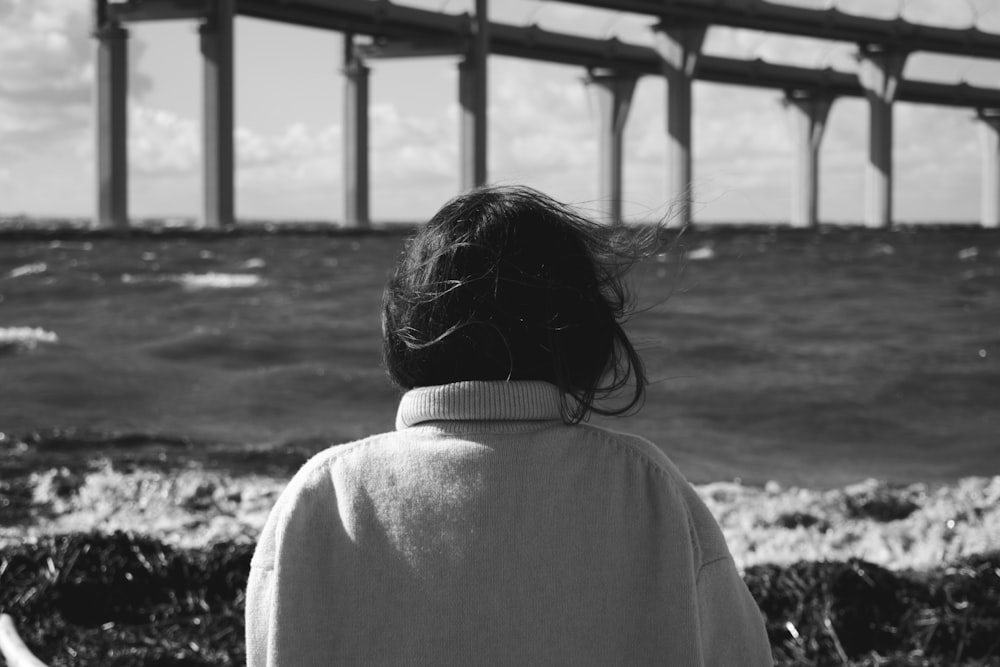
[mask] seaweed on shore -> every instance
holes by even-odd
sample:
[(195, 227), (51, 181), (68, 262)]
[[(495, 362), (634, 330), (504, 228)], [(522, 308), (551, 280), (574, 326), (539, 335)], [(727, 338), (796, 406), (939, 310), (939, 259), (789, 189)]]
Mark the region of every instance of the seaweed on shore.
[(801, 562), (788, 566), (764, 565), (749, 568), (743, 577), (765, 615), (774, 657), (778, 665), (1000, 665), (1000, 552), (970, 557), (953, 566), (920, 573), (896, 573), (866, 561), (830, 562)]
[[(244, 593), (253, 546), (245, 543), (222, 543), (208, 549), (186, 550), (174, 548), (152, 538), (116, 533), (49, 537), (39, 542), (0, 549), (0, 612), (11, 614), (26, 645), (52, 667), (98, 665), (129, 667), (136, 665), (231, 665), (244, 663), (243, 625)], [(927, 666), (950, 665), (1000, 665), (1000, 552), (972, 557), (948, 567), (920, 573), (896, 573), (864, 561), (832, 562), (802, 562), (789, 566), (754, 566), (745, 572), (745, 581), (765, 615), (773, 652), (777, 665)]]
[(228, 665), (244, 663), (243, 599), (253, 544), (220, 544), (205, 550), (178, 550), (153, 539), (117, 532), (111, 535), (81, 534), (48, 538), (33, 545), (22, 545), (0, 551), (0, 610), (12, 616), (24, 641), (40, 659), (51, 665), (105, 665), (119, 667), (143, 665)]

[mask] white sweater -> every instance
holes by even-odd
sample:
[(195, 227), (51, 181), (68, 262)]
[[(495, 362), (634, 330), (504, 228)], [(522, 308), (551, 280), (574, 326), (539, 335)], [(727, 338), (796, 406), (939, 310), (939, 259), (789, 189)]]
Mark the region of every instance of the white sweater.
[(248, 660), (250, 667), (333, 665), (734, 665), (754, 667), (773, 664), (762, 617), (736, 569), (718, 525), (694, 491), (662, 451), (642, 438), (560, 421), (560, 394), (554, 386), (538, 382), (469, 382), (413, 390), (403, 395), (395, 431), (321, 451), (296, 474), (272, 511), (253, 557), (247, 594), (246, 623)]

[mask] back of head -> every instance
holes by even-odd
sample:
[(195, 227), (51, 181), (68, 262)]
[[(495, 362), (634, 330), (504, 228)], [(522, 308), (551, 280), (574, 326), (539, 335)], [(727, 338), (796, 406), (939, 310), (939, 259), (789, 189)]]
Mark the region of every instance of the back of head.
[[(384, 359), (391, 379), (405, 389), (474, 380), (541, 380), (557, 385), (567, 400), (564, 417), (577, 422), (592, 411), (618, 415), (641, 403), (646, 381), (641, 362), (620, 324), (629, 304), (622, 280), (622, 263), (610, 231), (535, 190), (523, 187), (479, 188), (449, 201), (409, 243), (385, 292), (383, 308)], [(614, 409), (601, 409), (594, 402), (632, 383), (632, 400)]]

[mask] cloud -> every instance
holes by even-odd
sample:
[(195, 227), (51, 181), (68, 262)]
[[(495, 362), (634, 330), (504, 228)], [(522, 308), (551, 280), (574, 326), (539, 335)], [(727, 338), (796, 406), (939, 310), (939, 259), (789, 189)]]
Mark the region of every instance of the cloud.
[(554, 169), (575, 169), (592, 164), (596, 156), (596, 140), (597, 114), (592, 95), (584, 81), (583, 73), (569, 68), (540, 67), (509, 59), (495, 67), (496, 83), (492, 88), (491, 111), (491, 129), (494, 139), (492, 160), (495, 168), (505, 171), (531, 174)]
[[(338, 217), (342, 171), (342, 130), (340, 122), (317, 128), (294, 122), (277, 133), (262, 133), (245, 126), (235, 129), (238, 195), (252, 217)], [(394, 104), (375, 104), (370, 109), (370, 152), (373, 208), (390, 217), (410, 219), (413, 196), (425, 197), (427, 192), (436, 192), (435, 203), (454, 192), (457, 181), (457, 126), (444, 117), (436, 120), (402, 115)], [(129, 160), (135, 185), (137, 206), (142, 207), (145, 192), (176, 191), (164, 182), (185, 183), (197, 189), (202, 162), (201, 120), (135, 103), (130, 107)], [(191, 209), (171, 213), (197, 214), (197, 210)], [(387, 208), (381, 201), (393, 204)]]
[[(392, 186), (441, 183), (455, 183), (457, 173), (459, 128), (457, 109), (452, 108), (444, 118), (423, 118), (401, 114), (397, 106), (388, 102), (371, 105), (369, 112), (370, 125), (371, 173), (377, 175), (379, 183)], [(339, 153), (339, 144), (331, 148)]]
[(984, 12), (994, 0), (944, 0), (780, 0), (774, 4), (784, 4), (820, 10), (832, 7), (846, 13), (882, 19), (894, 19), (900, 16), (911, 22), (952, 27), (967, 27), (972, 24), (977, 15)]
[[(315, 130), (297, 122), (278, 134), (269, 135), (260, 133), (246, 127), (237, 127), (234, 132), (237, 167), (243, 177), (253, 181), (263, 174), (270, 178), (280, 174), (284, 179), (306, 180), (329, 176), (325, 169), (314, 169), (315, 165), (339, 154), (341, 129), (338, 124)], [(129, 149), (130, 166), (141, 177), (153, 178), (183, 176), (199, 171), (202, 160), (202, 144), (201, 121), (179, 115), (170, 111), (133, 104), (130, 108)]]
[(0, 129), (0, 151), (6, 158), (37, 150), (39, 146), (62, 140), (86, 127), (91, 74), (83, 13), (68, 10), (71, 3), (62, 5), (24, 0), (5, 0), (0, 8)]
[[(61, 176), (41, 163), (66, 165), (76, 150), (76, 163), (92, 163), (91, 98), (94, 44), (89, 35), (90, 0), (0, 0), (0, 158), (8, 175), (0, 180), (8, 190), (38, 181), (52, 187)], [(495, 182), (526, 182), (565, 200), (591, 205), (597, 195), (598, 115), (592, 91), (583, 83), (584, 70), (497, 57), (491, 60), (490, 133), (490, 179)], [(695, 189), (699, 219), (786, 218), (796, 142), (777, 92), (696, 83), (694, 130)], [(268, 131), (252, 124), (236, 129), (240, 211), (250, 217), (338, 218), (341, 201), (343, 128), (325, 118), (313, 123), (269, 121)], [(458, 189), (460, 113), (454, 101), (445, 112), (416, 109), (404, 99), (415, 90), (404, 87), (386, 97), (376, 97), (370, 110), (372, 210), (375, 219), (424, 219)], [(130, 162), (136, 211), (199, 214), (202, 129), (193, 113), (155, 107), (144, 94), (152, 84), (142, 71), (143, 42), (130, 39)], [(898, 105), (896, 163), (901, 216), (911, 218), (923, 211), (945, 211), (949, 192), (965, 194), (978, 183), (979, 146), (975, 127), (955, 111)], [(631, 217), (654, 217), (668, 208), (666, 188), (665, 86), (660, 78), (640, 79), (626, 135), (626, 213)], [(860, 218), (867, 139), (867, 106), (862, 99), (836, 102), (822, 152), (823, 208), (845, 218)], [(854, 45), (713, 27), (705, 50), (716, 54), (846, 70), (854, 68)], [(650, 18), (527, 0), (510, 1), (491, 8), (496, 20), (519, 22), (535, 20), (548, 29), (641, 42), (650, 39)], [(995, 0), (906, 0), (903, 9), (908, 20), (934, 22), (1000, 19)], [(893, 16), (900, 0), (837, 0), (841, 10)], [(90, 198), (90, 181), (63, 169), (66, 183)], [(786, 4), (823, 7), (829, 0), (785, 0)], [(453, 1), (446, 11), (468, 11), (472, 0)], [(440, 10), (443, 0), (410, 0)], [(51, 195), (37, 195), (47, 205)]]
[(748, 60), (760, 58), (765, 61), (809, 68), (823, 68), (830, 67), (839, 71), (852, 72), (857, 70), (856, 58), (857, 46), (853, 44), (722, 26), (713, 26), (708, 31), (704, 46), (704, 53), (726, 57)]
[(200, 125), (192, 120), (164, 110), (152, 109), (135, 104), (130, 107), (129, 122), (129, 164), (138, 177), (153, 177), (185, 175), (195, 172), (199, 168), (201, 160), (201, 144)]
[[(57, 145), (75, 145), (89, 131), (94, 70), (94, 45), (91, 37), (88, 13), (90, 3), (86, 0), (0, 0), (0, 155), (8, 159)], [(144, 45), (134, 40), (130, 46), (131, 58), (130, 92), (137, 97), (150, 88), (152, 82), (138, 71), (138, 65)]]

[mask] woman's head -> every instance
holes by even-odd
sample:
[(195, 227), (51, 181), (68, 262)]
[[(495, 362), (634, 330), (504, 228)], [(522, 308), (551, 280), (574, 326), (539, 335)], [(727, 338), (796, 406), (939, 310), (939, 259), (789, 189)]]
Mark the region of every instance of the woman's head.
[[(610, 229), (594, 223), (564, 205), (528, 187), (490, 187), (473, 190), (448, 202), (410, 241), (385, 291), (383, 309), (384, 359), (391, 379), (405, 389), (471, 380), (542, 380), (557, 385), (569, 400), (563, 414), (571, 421), (579, 421), (592, 411), (617, 415), (642, 402), (646, 381), (642, 363), (620, 324), (630, 304), (622, 279), (625, 264)], [(630, 384), (634, 386), (631, 400), (616, 409), (601, 409), (594, 402)]]

